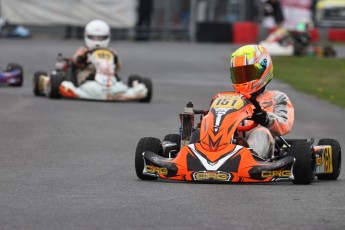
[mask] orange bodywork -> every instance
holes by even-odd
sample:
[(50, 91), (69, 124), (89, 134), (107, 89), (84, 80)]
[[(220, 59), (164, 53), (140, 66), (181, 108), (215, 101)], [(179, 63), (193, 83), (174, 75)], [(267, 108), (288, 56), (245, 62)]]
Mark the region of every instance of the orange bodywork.
[[(232, 182), (258, 182), (258, 180), (250, 179), (249, 171), (253, 166), (257, 166), (258, 162), (254, 159), (251, 152), (246, 148), (242, 148), (237, 152), (230, 158), (235, 159), (240, 156), (241, 161), (239, 161), (238, 168), (234, 172), (229, 173), (230, 177), (228, 179)], [(206, 150), (198, 143), (194, 145), (195, 149), (198, 153), (203, 155), (204, 158), (210, 162), (215, 163), (219, 162), (222, 158), (231, 152), (235, 149), (236, 145), (229, 144), (224, 148), (221, 151), (213, 152)], [(196, 160), (198, 160), (193, 150), (188, 147), (183, 147), (178, 156), (172, 161), (177, 165), (183, 166), (188, 165), (187, 158), (188, 160), (188, 156), (192, 157)], [(177, 175), (174, 177), (169, 177), (169, 179), (185, 180), (189, 181), (196, 180), (193, 177), (195, 171), (191, 171), (184, 167), (178, 167)], [(273, 179), (271, 178), (265, 178), (259, 182), (267, 182)], [(163, 175), (160, 175), (161, 178), (167, 178)], [(212, 177), (212, 173), (208, 176)], [(217, 179), (221, 182), (223, 180)], [(243, 170), (237, 170), (241, 168)], [(217, 174), (217, 171), (213, 172)]]
[(59, 89), (60, 94), (65, 97), (76, 98), (78, 97), (72, 90), (67, 88), (62, 85), (64, 84), (60, 84)]
[(152, 153), (148, 154), (144, 153), (144, 157), (146, 164), (144, 171), (163, 179), (190, 181), (211, 181), (216, 182), (239, 183), (269, 182), (281, 178), (288, 179), (291, 175), (291, 169), (294, 162), (294, 157), (287, 157), (274, 163), (261, 161), (256, 160), (249, 149), (232, 144), (229, 144), (220, 151), (216, 152), (207, 151), (202, 147), (200, 143), (196, 143), (183, 147), (176, 158), (172, 159), (164, 158), (158, 156)]

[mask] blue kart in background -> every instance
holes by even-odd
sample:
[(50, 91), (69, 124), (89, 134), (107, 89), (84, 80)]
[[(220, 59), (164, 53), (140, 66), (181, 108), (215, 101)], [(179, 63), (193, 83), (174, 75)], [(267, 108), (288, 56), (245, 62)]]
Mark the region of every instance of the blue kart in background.
[(21, 65), (14, 63), (9, 63), (6, 68), (5, 70), (0, 69), (0, 84), (2, 85), (6, 85), (18, 87), (21, 87), (23, 83), (23, 68)]

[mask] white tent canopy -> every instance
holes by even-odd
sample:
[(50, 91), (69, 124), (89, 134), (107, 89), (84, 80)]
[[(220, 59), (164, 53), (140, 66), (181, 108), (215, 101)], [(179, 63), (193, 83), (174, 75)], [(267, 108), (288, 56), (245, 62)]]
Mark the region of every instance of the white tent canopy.
[(53, 0), (0, 0), (1, 12), (2, 17), (14, 24), (31, 25), (66, 25), (83, 26), (92, 19), (100, 19), (106, 21), (112, 28), (129, 28), (134, 26), (136, 21), (136, 12), (137, 0)]

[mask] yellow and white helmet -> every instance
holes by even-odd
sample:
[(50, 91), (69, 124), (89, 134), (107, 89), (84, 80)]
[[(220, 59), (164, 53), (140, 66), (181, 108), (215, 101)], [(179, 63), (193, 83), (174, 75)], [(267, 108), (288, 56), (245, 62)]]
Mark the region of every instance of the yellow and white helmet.
[(247, 93), (252, 94), (263, 88), (265, 86), (272, 80), (273, 76), (273, 67), (272, 60), (268, 52), (263, 46), (259, 45), (245, 45), (235, 51), (232, 55), (230, 62), (230, 75), (233, 85), (234, 90), (237, 92), (243, 92)]

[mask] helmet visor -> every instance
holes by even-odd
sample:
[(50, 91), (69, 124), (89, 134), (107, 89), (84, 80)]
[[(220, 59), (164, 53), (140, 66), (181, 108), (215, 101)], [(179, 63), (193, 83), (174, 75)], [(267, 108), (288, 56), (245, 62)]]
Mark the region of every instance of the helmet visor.
[(259, 64), (255, 64), (251, 65), (241, 66), (235, 67), (231, 67), (230, 70), (231, 77), (233, 84), (242, 84), (255, 80), (260, 79), (265, 69), (264, 67), (263, 67)]
[(102, 41), (108, 39), (109, 36), (105, 35), (106, 36), (99, 36), (91, 35), (87, 35), (87, 36), (90, 40), (97, 41)]

